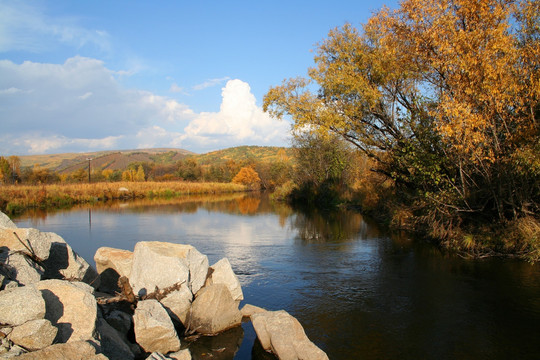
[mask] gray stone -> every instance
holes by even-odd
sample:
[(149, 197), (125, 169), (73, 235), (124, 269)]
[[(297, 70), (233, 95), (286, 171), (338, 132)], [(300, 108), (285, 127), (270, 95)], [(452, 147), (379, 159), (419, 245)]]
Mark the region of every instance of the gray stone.
[(314, 360), (327, 360), (328, 356), (320, 349), (308, 339), (301, 325), (298, 320), (283, 310), (278, 311), (269, 311), (255, 314), (251, 316), (252, 323), (260, 342), (264, 349), (272, 351), (279, 359), (284, 360), (311, 359)]
[(5, 353), (0, 355), (0, 359), (8, 359), (15, 358), (19, 359), (19, 355), (20, 356), (23, 354), (27, 353), (27, 351), (21, 347), (17, 345), (14, 345), (9, 348), (11, 349)]
[(214, 284), (203, 288), (199, 291), (192, 305), (188, 321), (189, 328), (203, 334), (210, 335), (218, 333), (241, 324), (242, 315), (238, 309), (237, 304), (232, 297), (226, 285), (222, 284)]
[(41, 292), (46, 304), (46, 311), (45, 318), (49, 320), (58, 328), (58, 332), (55, 342), (72, 342), (82, 340), (91, 340), (95, 338), (96, 331), (97, 311), (97, 304), (95, 299), (91, 292), (85, 290), (88, 286), (60, 280), (48, 280), (39, 282), (36, 286)]
[(114, 310), (105, 316), (106, 321), (115, 329), (124, 336), (126, 336), (131, 327), (132, 319), (130, 315), (122, 311), (118, 310)]
[(100, 339), (102, 352), (109, 360), (127, 360), (134, 359), (135, 357), (129, 345), (117, 331), (102, 318), (98, 318), (97, 325), (97, 330)]
[(134, 249), (132, 270), (130, 279), (134, 292), (139, 295), (144, 295), (154, 291), (157, 286), (160, 290), (178, 283), (185, 282), (188, 286), (192, 293), (196, 293), (204, 283), (208, 270), (208, 260), (206, 256), (198, 252), (193, 246), (188, 245), (160, 242), (138, 242)]
[(31, 351), (42, 349), (52, 344), (56, 336), (58, 330), (46, 319), (29, 321), (21, 325), (14, 328), (9, 337), (12, 342), (25, 348)]
[(74, 341), (76, 342), (54, 344), (44, 349), (24, 354), (17, 358), (19, 360), (107, 360), (106, 356), (102, 354), (96, 354), (96, 346), (86, 341)]
[(11, 252), (17, 251), (29, 255), (34, 255), (42, 260), (46, 260), (49, 256), (51, 245), (51, 237), (47, 233), (43, 233), (36, 229), (28, 228), (18, 228), (14, 229), (0, 228), (0, 244), (4, 247), (8, 248)]
[(144, 360), (170, 360), (170, 358), (163, 355), (162, 353), (158, 352), (153, 352)]
[(190, 310), (191, 305), (193, 297), (191, 293), (186, 284), (182, 284), (179, 290), (173, 292), (169, 294), (164, 298), (160, 301), (167, 311), (172, 319), (186, 326), (187, 317)]
[(223, 258), (215, 264), (210, 267), (209, 275), (206, 281), (206, 285), (217, 284), (225, 284), (228, 288), (232, 296), (235, 301), (240, 301), (244, 299), (243, 294), (240, 283), (236, 275), (232, 269), (230, 262), (227, 258)]
[(27, 256), (21, 253), (14, 253), (12, 252), (8, 254), (4, 253), (0, 254), (0, 261), (3, 265), (4, 270), (8, 273), (11, 280), (16, 282), (20, 285), (30, 285), (39, 282), (44, 274), (44, 269)]
[(178, 351), (180, 348), (180, 341), (175, 330), (172, 322), (163, 306), (157, 300), (145, 300), (138, 302), (133, 319), (135, 335), (137, 343), (147, 352), (155, 352), (167, 353), (173, 351)]
[(24, 286), (2, 291), (0, 293), (0, 323), (12, 325), (20, 325), (28, 321), (40, 319), (43, 319), (46, 313), (46, 309), (45, 302), (40, 292), (33, 286)]
[(66, 279), (72, 281), (81, 281), (94, 286), (97, 287), (98, 283), (96, 281), (98, 275), (96, 270), (83, 258), (78, 255), (65, 241), (62, 237), (54, 233), (41, 233), (47, 236), (51, 244), (50, 253), (48, 259), (44, 261), (45, 273), (45, 278), (60, 279)]
[(0, 228), (17, 228), (17, 226), (13, 222), (7, 215), (0, 211)]

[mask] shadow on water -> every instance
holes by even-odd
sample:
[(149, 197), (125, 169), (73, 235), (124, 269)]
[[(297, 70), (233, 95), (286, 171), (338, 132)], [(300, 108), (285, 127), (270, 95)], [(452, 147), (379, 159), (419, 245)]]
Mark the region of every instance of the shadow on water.
[[(106, 203), (92, 208), (91, 217), (86, 207), (56, 212), (30, 212), (14, 220), (21, 226), (60, 233), (84, 258), (91, 261), (97, 248), (107, 246), (131, 250), (136, 242), (150, 240), (190, 243), (208, 256), (211, 264), (225, 256), (229, 259), (242, 284), (245, 299), (243, 303), (249, 303), (272, 310), (285, 309), (302, 323), (308, 336), (333, 359), (505, 359), (510, 358), (531, 359), (540, 357), (540, 265), (501, 259), (467, 260), (440, 251), (437, 247), (413, 239), (405, 234), (392, 233), (354, 211), (345, 209), (323, 212), (312, 209), (302, 211), (269, 201), (267, 196), (254, 193), (187, 197), (180, 199)], [(265, 355), (257, 349), (253, 327), (245, 322), (240, 330), (193, 344), (194, 358), (202, 358), (204, 353), (221, 358), (252, 359)], [(220, 343), (227, 343), (233, 352), (208, 352), (225, 347)]]

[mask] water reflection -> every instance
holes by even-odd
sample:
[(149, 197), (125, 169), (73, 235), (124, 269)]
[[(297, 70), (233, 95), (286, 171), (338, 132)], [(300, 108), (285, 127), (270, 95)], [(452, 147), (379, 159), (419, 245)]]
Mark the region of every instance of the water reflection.
[[(354, 211), (344, 209), (332, 212), (303, 211), (269, 201), (268, 197), (255, 194), (230, 194), (223, 196), (207, 195), (168, 200), (158, 199), (119, 203), (108, 203), (53, 212), (30, 212), (14, 220), (21, 226), (60, 233), (83, 257), (91, 261), (97, 248), (107, 246), (131, 250), (137, 241), (152, 240), (194, 244), (213, 264), (224, 256), (229, 259), (243, 286), (245, 302), (273, 310), (284, 309), (299, 319), (311, 339), (334, 359), (376, 359), (533, 358), (539, 357), (540, 315), (540, 265), (497, 259), (470, 261), (442, 252), (436, 247), (417, 241), (402, 233), (390, 233)], [(232, 353), (211, 355), (225, 358), (250, 359), (257, 351), (252, 351), (255, 337), (252, 328), (244, 326), (243, 335), (231, 335), (228, 339)], [(225, 341), (214, 337), (209, 345), (193, 344), (197, 358), (223, 347), (213, 342)]]

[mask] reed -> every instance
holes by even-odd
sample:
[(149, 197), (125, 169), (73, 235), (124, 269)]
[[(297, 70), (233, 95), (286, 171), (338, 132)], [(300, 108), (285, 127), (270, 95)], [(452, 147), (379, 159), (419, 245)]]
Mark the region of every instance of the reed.
[(104, 182), (88, 184), (62, 184), (40, 185), (14, 185), (0, 186), (0, 209), (7, 214), (14, 214), (32, 208), (68, 207), (76, 204), (89, 203), (118, 199), (153, 198), (173, 198), (193, 194), (218, 194), (240, 192), (247, 191), (246, 186), (230, 183), (198, 183), (174, 181), (170, 182), (118, 182), (112, 183)]

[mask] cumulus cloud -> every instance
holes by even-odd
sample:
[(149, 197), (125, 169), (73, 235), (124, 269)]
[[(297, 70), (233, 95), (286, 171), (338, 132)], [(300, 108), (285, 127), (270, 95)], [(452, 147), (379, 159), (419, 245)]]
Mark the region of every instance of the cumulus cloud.
[(248, 83), (237, 79), (229, 80), (222, 90), (222, 103), (218, 113), (202, 112), (185, 128), (182, 138), (199, 146), (205, 146), (209, 149), (224, 142), (232, 145), (258, 144), (260, 145), (285, 144), (290, 126), (287, 122), (279, 122), (273, 119), (258, 106)]
[(173, 99), (146, 91), (125, 88), (117, 80), (117, 73), (107, 69), (102, 61), (81, 57), (73, 57), (60, 64), (46, 64), (27, 61), (20, 64), (0, 59), (0, 154), (31, 154), (156, 147), (176, 147), (198, 152), (203, 152), (238, 145), (283, 145), (289, 129), (288, 123), (273, 120), (258, 107), (248, 84), (240, 80), (230, 80), (222, 90), (222, 100), (220, 111), (215, 113), (208, 112), (196, 113), (188, 106)]

